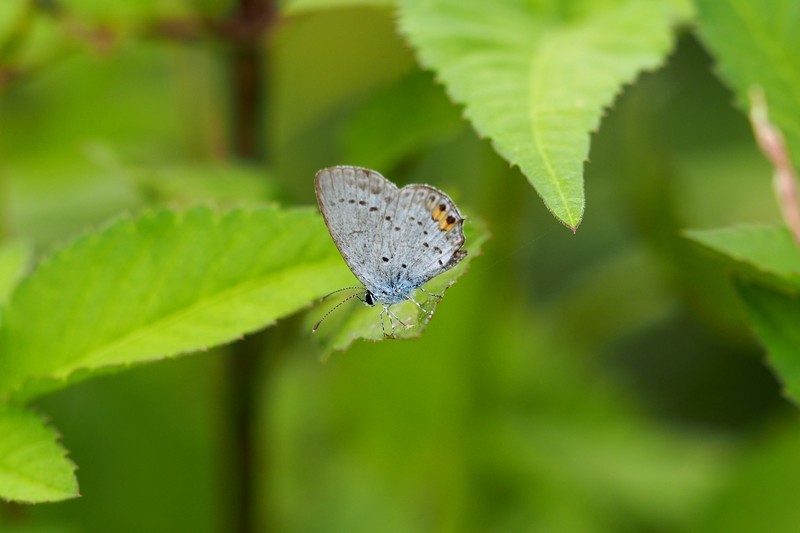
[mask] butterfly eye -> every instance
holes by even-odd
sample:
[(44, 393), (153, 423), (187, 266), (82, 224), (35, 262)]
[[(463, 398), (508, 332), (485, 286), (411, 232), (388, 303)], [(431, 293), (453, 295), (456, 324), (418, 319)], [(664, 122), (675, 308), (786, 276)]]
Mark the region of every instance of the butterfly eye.
[(374, 306), (376, 302), (374, 297), (372, 293), (368, 291), (367, 291), (364, 299), (364, 303), (369, 306)]

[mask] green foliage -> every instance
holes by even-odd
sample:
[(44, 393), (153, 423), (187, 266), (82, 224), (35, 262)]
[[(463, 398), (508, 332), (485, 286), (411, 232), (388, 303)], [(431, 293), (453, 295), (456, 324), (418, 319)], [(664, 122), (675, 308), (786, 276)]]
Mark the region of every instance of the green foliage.
[(555, 4), (512, 2), (487, 3), (481, 0), (401, 0), (400, 5), (401, 25), (426, 67), (433, 69), (455, 101), (465, 106), (465, 113), (480, 134), (491, 139), (497, 152), (524, 173), (556, 218), (575, 231), (580, 223), (584, 212), (583, 163), (588, 158), (590, 133), (596, 130), (603, 112), (624, 84), (631, 82), (640, 71), (657, 67), (672, 46), (671, 31), (677, 17), (668, 1), (628, 0), (612, 2), (570, 2)]
[(57, 501), (78, 496), (77, 482), (74, 477), (75, 466), (67, 459), (64, 449), (58, 444), (56, 432), (49, 428), (40, 417), (30, 412), (11, 406), (0, 404), (0, 482), (0, 498), (24, 502), (42, 502)]
[[(687, 0), (289, 0), (276, 2), (215, 0), (57, 1), (0, 1), (0, 477), (0, 498), (28, 502), (67, 500), (53, 505), (0, 505), (0, 530), (167, 531), (271, 530), (280, 531), (747, 531), (795, 526), (800, 432), (791, 400), (798, 400), (798, 250), (778, 220), (768, 181), (770, 169), (741, 110), (753, 85), (763, 87), (770, 117), (797, 154), (797, 7), (791, 2), (699, 1), (696, 21)], [(425, 288), (446, 294), (441, 302), (416, 294), (436, 314), (430, 328), (412, 303), (394, 308), (413, 327), (395, 332), (410, 341), (352, 342), (354, 338), (382, 339), (378, 312), (353, 300), (335, 311), (312, 337), (310, 328), (338, 299), (315, 305), (319, 296), (355, 283), (314, 208), (264, 207), (313, 205), (313, 173), (336, 163), (371, 166), (399, 184), (432, 183), (469, 208), (466, 260)], [(80, 499), (70, 463), (49, 426), (52, 419), (80, 472)], [(323, 352), (348, 349), (320, 365)], [(576, 235), (564, 234), (556, 220), (576, 228)], [(556, 216), (542, 209), (530, 182)]]
[(786, 227), (770, 226), (748, 226), (742, 227), (701, 231), (697, 230), (687, 231), (688, 236), (698, 242), (732, 259), (734, 264), (747, 265), (757, 272), (769, 275), (774, 283), (796, 288), (800, 288), (800, 250)]
[[(800, 162), (800, 30), (800, 11), (796, 2), (789, 0), (770, 0), (763, 2), (698, 0), (698, 21), (701, 35), (714, 54), (721, 76), (732, 88), (741, 107), (748, 110), (752, 92), (757, 89), (763, 92), (770, 121), (784, 138), (790, 160), (796, 165)], [(795, 294), (800, 285), (800, 249), (788, 230), (783, 228), (757, 227), (689, 233), (692, 238), (732, 258), (748, 278), (757, 278), (760, 283), (742, 282), (737, 286), (752, 327), (768, 350), (773, 366), (783, 382), (788, 395), (797, 400), (800, 371), (796, 360), (800, 344), (795, 335), (799, 309)], [(800, 197), (788, 201), (800, 202)]]
[(197, 208), (181, 213), (158, 211), (137, 218), (119, 220), (100, 232), (87, 234), (41, 263), (33, 274), (20, 285), (7, 307), (2, 328), (2, 357), (0, 361), (0, 390), (3, 396), (17, 395), (24, 397), (61, 386), (76, 372), (158, 359), (229, 342), (300, 309), (329, 290), (330, 284), (344, 283), (349, 278), (318, 214), (307, 210), (237, 209), (219, 214), (208, 208)]
[(745, 0), (697, 0), (700, 33), (713, 52), (723, 79), (734, 89), (741, 107), (748, 108), (748, 92), (756, 86), (763, 89), (768, 107), (771, 121), (784, 133), (794, 165), (800, 165), (800, 7), (795, 0), (768, 0), (756, 2)]
[(774, 368), (783, 381), (785, 393), (796, 402), (800, 402), (800, 326), (800, 291), (788, 293), (751, 283), (741, 282), (736, 285), (743, 301), (751, 325), (764, 344)]
[[(657, 428), (609, 384), (580, 362), (592, 356), (574, 345), (573, 338), (560, 336), (515, 297), (514, 288), (479, 273), (488, 258), (481, 258), (446, 296), (432, 326), (418, 342), (382, 343), (380, 351), (363, 342), (321, 368), (310, 361), (294, 357), (282, 370), (277, 389), (263, 399), (265, 435), (297, 436), (273, 442), (274, 470), (268, 490), (275, 495), (276, 507), (266, 512), (294, 531), (355, 529), (363, 532), (386, 518), (405, 531), (429, 530), (433, 514), (437, 526), (455, 531), (516, 530), (569, 531), (609, 531), (621, 528), (632, 514), (674, 529), (686, 524), (686, 509), (713, 494), (724, 459), (724, 447)], [(309, 383), (315, 394), (291, 386), (297, 379)], [(461, 334), (448, 334), (451, 327)]]

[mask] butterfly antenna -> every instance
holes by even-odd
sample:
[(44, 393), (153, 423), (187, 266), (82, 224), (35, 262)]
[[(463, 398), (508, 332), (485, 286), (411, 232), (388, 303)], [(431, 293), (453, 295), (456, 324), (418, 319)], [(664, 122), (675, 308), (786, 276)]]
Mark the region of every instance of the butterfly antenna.
[[(348, 301), (360, 295), (357, 293), (349, 296), (337, 304), (323, 315), (319, 321), (314, 325), (312, 329), (312, 333), (315, 333), (318, 328), (325, 319), (334, 311), (339, 307)], [(341, 292), (339, 291), (333, 291), (336, 292)], [(345, 290), (344, 288), (340, 290)]]
[(348, 287), (339, 289), (331, 292), (327, 294), (320, 299), (320, 303), (321, 302), (325, 300), (329, 297), (340, 292), (341, 292), (349, 290), (356, 290), (354, 289), (362, 290), (365, 288), (361, 286), (354, 286), (352, 287)]

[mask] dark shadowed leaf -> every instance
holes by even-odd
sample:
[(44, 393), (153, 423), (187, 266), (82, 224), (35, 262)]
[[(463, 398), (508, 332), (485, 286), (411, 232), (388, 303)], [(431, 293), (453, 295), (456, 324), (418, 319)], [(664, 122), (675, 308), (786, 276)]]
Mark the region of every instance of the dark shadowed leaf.
[(800, 402), (800, 293), (796, 292), (792, 293), (784, 292), (757, 284), (738, 281), (737, 287), (752, 327), (766, 349), (770, 363), (784, 385), (784, 392), (797, 403)]

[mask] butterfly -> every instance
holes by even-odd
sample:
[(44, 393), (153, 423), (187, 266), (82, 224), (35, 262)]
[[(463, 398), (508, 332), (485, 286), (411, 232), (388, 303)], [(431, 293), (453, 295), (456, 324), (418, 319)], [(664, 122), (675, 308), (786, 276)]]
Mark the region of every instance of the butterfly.
[(462, 249), (465, 239), (462, 226), (464, 219), (454, 202), (443, 192), (428, 185), (415, 184), (399, 188), (376, 171), (353, 166), (336, 166), (320, 170), (315, 176), (315, 191), (322, 215), (333, 240), (347, 265), (364, 287), (350, 287), (334, 291), (358, 290), (325, 314), (314, 326), (313, 332), (331, 312), (350, 299), (357, 297), (368, 306), (382, 305), (380, 320), (385, 337), (384, 314), (388, 317), (393, 338), (396, 322), (406, 326), (391, 309), (392, 305), (410, 301), (432, 317), (412, 295), (417, 290), (440, 299), (443, 295), (430, 293), (421, 288), (430, 280), (458, 264), (468, 253)]

